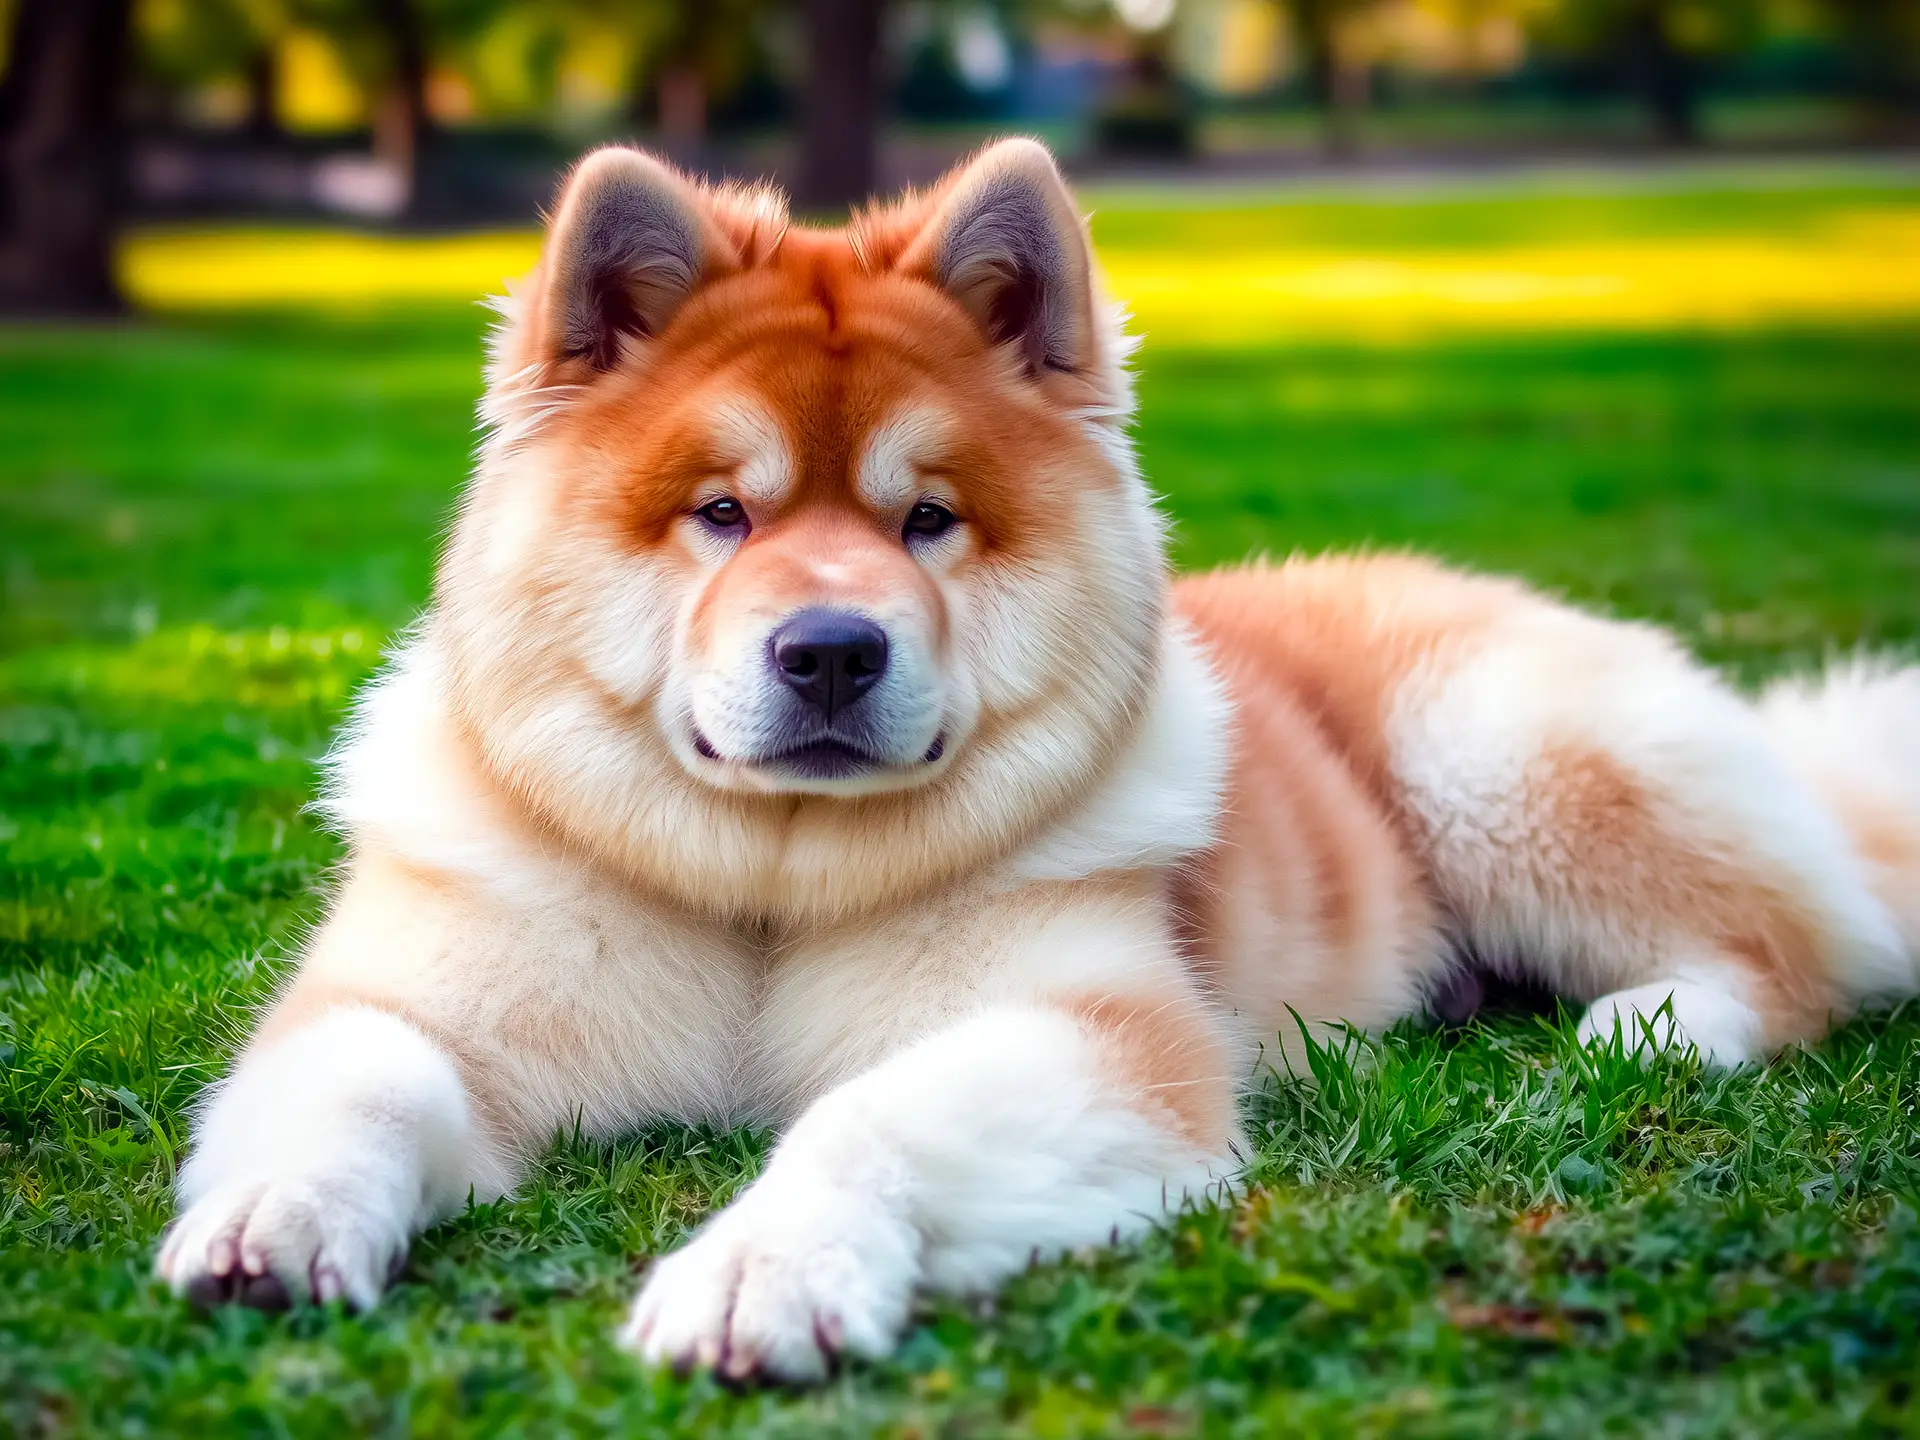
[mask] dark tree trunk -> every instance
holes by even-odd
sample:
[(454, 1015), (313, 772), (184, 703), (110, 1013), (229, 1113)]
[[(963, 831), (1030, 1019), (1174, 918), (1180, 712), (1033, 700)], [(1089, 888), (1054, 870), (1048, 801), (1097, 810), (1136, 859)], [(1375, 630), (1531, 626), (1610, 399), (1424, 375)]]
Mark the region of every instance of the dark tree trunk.
[(249, 138), (263, 142), (270, 142), (278, 138), (280, 131), (278, 116), (278, 88), (279, 70), (277, 53), (270, 44), (261, 44), (248, 58), (246, 69), (246, 109), (244, 128)]
[(430, 118), (426, 101), (428, 58), (423, 27), (414, 0), (374, 0), (374, 15), (386, 39), (389, 67), (387, 88), (375, 120), (375, 149), (401, 169), (407, 192), (406, 212), (418, 213), (423, 201), (423, 172), (427, 166), (432, 139)]
[(859, 204), (873, 192), (876, 180), (879, 118), (879, 48), (882, 0), (806, 0), (808, 66), (802, 99), (801, 161), (797, 193), (802, 206), (837, 209)]
[(0, 311), (19, 313), (111, 313), (125, 307), (113, 275), (123, 156), (121, 91), (129, 34), (129, 0), (17, 0), (4, 82), (0, 82)]
[(1339, 43), (1339, 0), (1293, 0), (1290, 8), (1310, 98), (1320, 108), (1325, 120), (1324, 140), (1328, 155), (1341, 159), (1351, 155), (1355, 148), (1355, 123), (1358, 91), (1355, 77), (1344, 64)]
[(1326, 0), (1294, 0), (1291, 11), (1296, 39), (1301, 52), (1308, 95), (1317, 106), (1330, 109), (1335, 99), (1337, 62), (1332, 7)]
[(709, 98), (705, 80), (696, 64), (685, 63), (668, 66), (656, 79), (658, 129), (662, 148), (675, 163), (695, 172), (705, 169)]
[(1697, 76), (1694, 59), (1676, 46), (1668, 34), (1663, 6), (1651, 3), (1640, 8), (1630, 22), (1628, 35), (1629, 61), (1654, 121), (1659, 140), (1668, 145), (1692, 146), (1700, 140)]
[(1909, 0), (1835, 0), (1830, 6), (1838, 22), (1838, 30), (1849, 54), (1853, 96), (1863, 123), (1862, 137), (1876, 142), (1912, 139), (1920, 116), (1920, 15)]

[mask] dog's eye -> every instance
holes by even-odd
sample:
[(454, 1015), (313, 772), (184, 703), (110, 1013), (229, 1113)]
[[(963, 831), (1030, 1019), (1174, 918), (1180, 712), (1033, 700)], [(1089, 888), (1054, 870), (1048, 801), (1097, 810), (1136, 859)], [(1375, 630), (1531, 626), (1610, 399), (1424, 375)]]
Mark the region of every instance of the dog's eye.
[(903, 528), (903, 537), (933, 538), (942, 535), (957, 522), (957, 517), (943, 506), (929, 501), (924, 501), (915, 505), (906, 518)]
[(706, 523), (718, 529), (744, 528), (748, 522), (746, 511), (740, 502), (730, 497), (723, 497), (707, 504), (695, 512)]

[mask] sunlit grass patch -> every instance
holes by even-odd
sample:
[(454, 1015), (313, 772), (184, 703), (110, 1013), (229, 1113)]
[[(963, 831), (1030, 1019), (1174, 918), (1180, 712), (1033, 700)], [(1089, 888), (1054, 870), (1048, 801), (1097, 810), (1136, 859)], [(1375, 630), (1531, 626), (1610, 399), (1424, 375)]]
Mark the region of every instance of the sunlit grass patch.
[(222, 227), (137, 233), (125, 243), (119, 266), (124, 285), (141, 304), (163, 308), (235, 308), (304, 305), (366, 310), (398, 302), (473, 300), (503, 292), (508, 281), (529, 271), (538, 259), (539, 237), (530, 230), (451, 236), (410, 236), (289, 228)]
[(222, 630), (205, 623), (148, 631), (143, 623), (146, 611), (134, 615), (134, 640), (130, 645), (49, 648), (9, 662), (5, 670), (20, 693), (58, 694), (68, 699), (129, 706), (152, 704), (179, 707), (216, 703), (255, 713), (306, 706), (325, 716), (335, 713), (377, 660), (377, 641), (358, 626), (314, 631), (275, 625), (259, 631)]
[[(1308, 196), (1288, 204), (1257, 198), (1177, 207), (1126, 192), (1093, 196), (1095, 233), (1113, 290), (1155, 344), (1242, 344), (1327, 335), (1406, 340), (1445, 331), (1732, 326), (1920, 315), (1920, 184), (1897, 176), (1876, 187), (1779, 191), (1762, 185), (1694, 196), (1661, 192), (1608, 196), (1510, 195), (1477, 207), (1455, 195), (1383, 195), (1366, 202)], [(145, 232), (128, 241), (121, 266), (130, 290), (144, 302), (164, 309), (300, 305), (355, 309), (402, 301), (472, 300), (500, 292), (538, 260), (538, 237), (531, 231), (452, 236), (375, 235), (292, 229)]]
[(1150, 342), (1186, 344), (1269, 343), (1303, 335), (1409, 340), (1445, 331), (1603, 329), (1641, 330), (1843, 319), (1878, 319), (1920, 314), (1920, 211), (1862, 211), (1840, 217), (1822, 232), (1779, 239), (1758, 235), (1380, 253), (1270, 249), (1205, 254), (1120, 251), (1106, 255), (1108, 280)]

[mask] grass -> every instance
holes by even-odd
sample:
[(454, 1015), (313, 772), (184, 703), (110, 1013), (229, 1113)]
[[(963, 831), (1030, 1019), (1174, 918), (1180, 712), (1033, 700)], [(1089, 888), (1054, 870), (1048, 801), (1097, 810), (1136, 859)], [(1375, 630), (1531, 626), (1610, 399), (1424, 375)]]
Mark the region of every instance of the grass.
[[(1920, 315), (1920, 171), (1906, 165), (1800, 166), (1722, 164), (1664, 171), (1539, 171), (1490, 182), (1336, 188), (1314, 196), (1210, 190), (1085, 190), (1112, 286), (1157, 344), (1245, 345), (1305, 334), (1405, 339), (1443, 330), (1606, 328)], [(367, 308), (394, 301), (461, 300), (498, 290), (537, 259), (538, 237), (530, 231), (444, 237), (221, 229), (161, 231), (134, 237), (121, 266), (131, 291), (154, 305), (228, 307), (296, 302)]]
[[(520, 1197), (466, 1213), (424, 1237), (392, 1299), (374, 1314), (192, 1315), (147, 1277), (191, 1103), (268, 987), (337, 851), (303, 813), (317, 757), (350, 694), (425, 594), (433, 543), (469, 454), (480, 319), (470, 308), (424, 302), (357, 313), (192, 311), (126, 328), (0, 330), (0, 1390), (0, 1430), (24, 1435), (661, 1432), (695, 1434), (1858, 1434), (1920, 1431), (1920, 1013), (1870, 1018), (1765, 1069), (1711, 1076), (1681, 1057), (1647, 1070), (1570, 1047), (1565, 1016), (1504, 1012), (1458, 1036), (1410, 1030), (1313, 1054), (1314, 1078), (1280, 1077), (1249, 1106), (1256, 1147), (1243, 1200), (1184, 1216), (1137, 1248), (1036, 1268), (992, 1304), (928, 1307), (893, 1363), (855, 1367), (815, 1394), (744, 1393), (637, 1372), (607, 1341), (641, 1264), (752, 1174), (767, 1137), (657, 1129), (605, 1147), (561, 1137)], [(1178, 521), (1182, 564), (1341, 543), (1415, 544), (1665, 622), (1747, 678), (1853, 643), (1913, 647), (1920, 623), (1920, 321), (1843, 311), (1733, 326), (1555, 331), (1441, 326), (1387, 346), (1317, 335), (1201, 346), (1161, 333), (1144, 354), (1142, 450)], [(1675, 236), (1818, 240), (1847, 191), (1809, 184), (1748, 196), (1568, 194), (1583, 220), (1567, 231), (1502, 195), (1260, 205), (1276, 233), (1335, 250), (1369, 227), (1415, 255)], [(1149, 206), (1119, 199), (1104, 210), (1115, 252), (1172, 253), (1211, 234), (1255, 250), (1249, 207)]]

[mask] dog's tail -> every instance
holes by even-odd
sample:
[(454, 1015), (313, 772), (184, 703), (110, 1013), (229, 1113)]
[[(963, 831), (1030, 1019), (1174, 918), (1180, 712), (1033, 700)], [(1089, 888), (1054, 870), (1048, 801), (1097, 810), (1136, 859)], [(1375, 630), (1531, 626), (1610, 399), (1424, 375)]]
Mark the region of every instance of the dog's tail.
[(1855, 849), (1871, 889), (1894, 923), (1906, 954), (1906, 972), (1863, 987), (1896, 994), (1920, 991), (1920, 667), (1857, 657), (1831, 666), (1823, 675), (1777, 682), (1760, 697), (1760, 713), (1789, 760), (1840, 820)]

